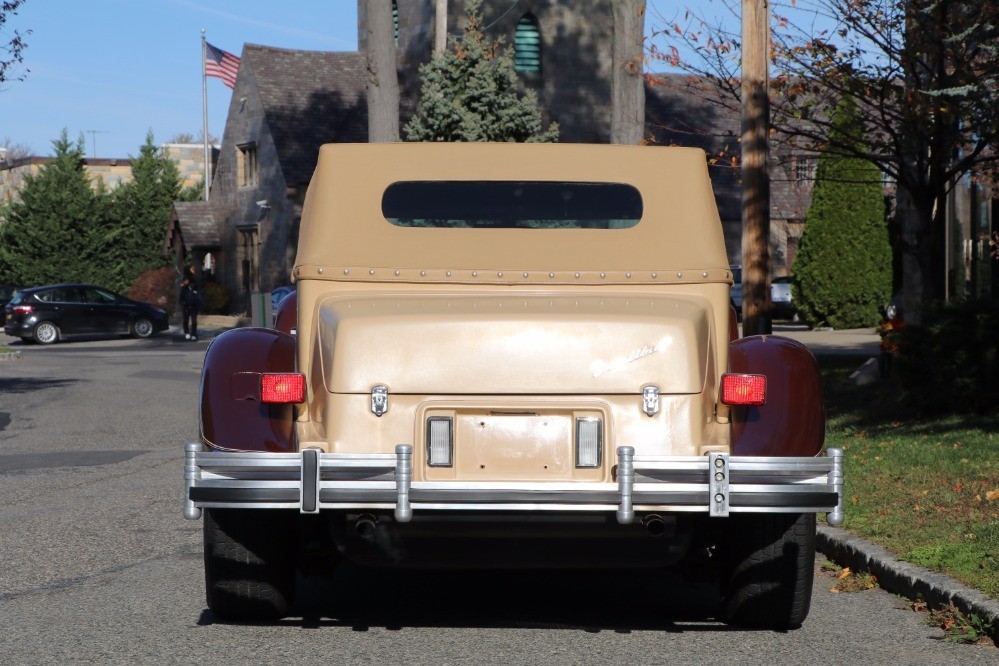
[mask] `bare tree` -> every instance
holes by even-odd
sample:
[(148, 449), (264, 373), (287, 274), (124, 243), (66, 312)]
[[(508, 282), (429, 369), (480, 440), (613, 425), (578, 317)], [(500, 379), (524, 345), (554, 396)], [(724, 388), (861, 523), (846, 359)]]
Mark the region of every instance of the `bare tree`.
[[(798, 150), (816, 153), (819, 149), (871, 160), (898, 187), (900, 234), (895, 250), (901, 254), (907, 319), (917, 321), (919, 305), (946, 297), (946, 200), (951, 190), (963, 175), (994, 169), (999, 158), (995, 148), (999, 143), (999, 4), (969, 0), (800, 0), (793, 9), (786, 5), (774, 7), (771, 66), (778, 74), (771, 79), (772, 127), (781, 141)], [(742, 43), (721, 21), (691, 14), (663, 21), (655, 36), (652, 56), (689, 73), (691, 86), (704, 97), (734, 111), (741, 107), (739, 60)], [(836, 142), (829, 139), (833, 107), (845, 95), (857, 100), (857, 134)], [(731, 13), (738, 17), (738, 0), (722, 0)], [(855, 139), (864, 134), (866, 149), (858, 155)]]
[(30, 146), (26, 144), (15, 142), (9, 137), (4, 137), (0, 142), (0, 160), (12, 161), (31, 156), (33, 152)]
[(6, 43), (0, 41), (0, 85), (9, 79), (22, 81), (27, 71), (17, 76), (11, 77), (15, 67), (23, 62), (23, 51), (26, 47), (25, 37), (31, 34), (31, 30), (27, 30), (22, 33), (16, 29), (9, 33), (8, 39), (3, 30), (10, 16), (16, 15), (19, 8), (26, 0), (1, 0), (0, 5), (0, 35), (4, 35), (3, 39), (6, 39)]
[(611, 143), (637, 145), (644, 139), (645, 107), (644, 72), (644, 48), (645, 0), (620, 0), (612, 3), (614, 20), (613, 55)]
[(391, 0), (359, 0), (359, 10), (366, 14), (368, 80), (366, 86), (368, 113), (368, 133), (370, 142), (387, 142), (398, 141), (400, 137), (399, 122), (399, 108), (400, 98)]
[[(196, 134), (186, 131), (181, 131), (176, 133), (168, 139), (167, 143), (180, 144), (204, 144), (204, 130), (200, 128)], [(209, 133), (209, 144), (219, 144), (219, 139), (213, 134)]]

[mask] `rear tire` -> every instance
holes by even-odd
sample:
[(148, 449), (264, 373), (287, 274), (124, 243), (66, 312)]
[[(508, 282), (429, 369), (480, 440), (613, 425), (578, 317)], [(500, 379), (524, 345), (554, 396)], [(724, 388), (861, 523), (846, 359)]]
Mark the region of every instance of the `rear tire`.
[(728, 545), (728, 566), (722, 589), (722, 607), (725, 621), (738, 626), (785, 630), (799, 627), (809, 612), (814, 570), (815, 546), (815, 513), (798, 514), (743, 514), (730, 517), (733, 522)]
[(270, 621), (287, 616), (294, 602), (296, 523), (297, 515), (279, 510), (204, 509), (204, 557), (207, 605), (220, 620), (251, 621)]

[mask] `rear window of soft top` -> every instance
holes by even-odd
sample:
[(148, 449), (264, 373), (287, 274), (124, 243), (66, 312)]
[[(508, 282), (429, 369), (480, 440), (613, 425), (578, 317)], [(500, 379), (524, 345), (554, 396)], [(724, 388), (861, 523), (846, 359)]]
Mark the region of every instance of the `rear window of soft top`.
[(395, 226), (512, 229), (623, 229), (633, 227), (640, 221), (643, 211), (642, 197), (637, 188), (629, 184), (600, 182), (498, 181), (405, 181), (390, 184), (383, 193), (382, 212), (386, 219)]

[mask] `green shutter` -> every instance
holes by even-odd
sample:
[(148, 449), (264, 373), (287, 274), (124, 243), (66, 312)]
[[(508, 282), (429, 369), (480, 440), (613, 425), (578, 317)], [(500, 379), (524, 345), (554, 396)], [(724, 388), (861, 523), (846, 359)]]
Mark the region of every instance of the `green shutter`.
[(539, 74), (541, 70), (541, 38), (538, 20), (532, 14), (528, 13), (521, 17), (516, 27), (514, 43), (514, 51), (515, 67), (518, 72)]
[(399, 24), (398, 7), (397, 0), (393, 0), (392, 5), (392, 10), (394, 30), (394, 41), (396, 46), (398, 46), (399, 36)]

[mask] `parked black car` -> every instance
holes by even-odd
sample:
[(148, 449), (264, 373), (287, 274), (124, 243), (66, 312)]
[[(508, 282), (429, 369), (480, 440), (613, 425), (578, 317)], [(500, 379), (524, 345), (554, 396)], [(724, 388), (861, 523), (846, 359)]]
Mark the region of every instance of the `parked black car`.
[(5, 334), (44, 344), (53, 344), (65, 336), (76, 335), (128, 334), (134, 337), (145, 338), (168, 328), (168, 316), (164, 309), (148, 303), (134, 301), (98, 286), (81, 284), (58, 284), (27, 289), (16, 294), (5, 307), (6, 313)]
[(0, 285), (0, 325), (5, 324), (6, 318), (6, 305), (17, 293), (24, 288), (12, 285)]

